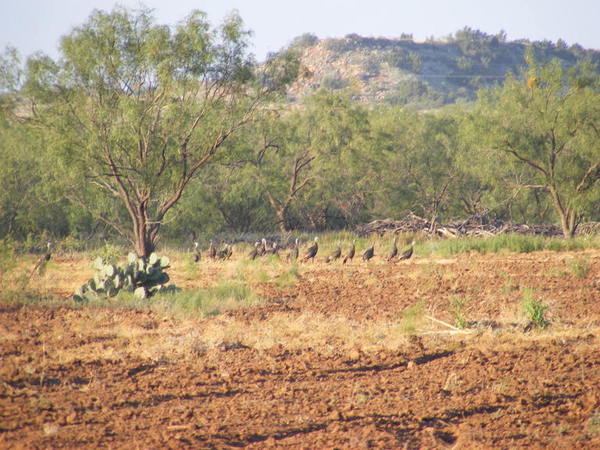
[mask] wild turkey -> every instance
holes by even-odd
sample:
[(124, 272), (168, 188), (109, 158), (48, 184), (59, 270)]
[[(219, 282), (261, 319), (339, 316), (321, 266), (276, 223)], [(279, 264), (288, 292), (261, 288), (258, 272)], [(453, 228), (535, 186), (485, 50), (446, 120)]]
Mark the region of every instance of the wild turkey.
[(47, 251), (45, 255), (39, 258), (32, 270), (31, 275), (30, 273), (29, 279), (31, 279), (36, 272), (41, 275), (45, 270), (47, 263), (51, 259), (52, 255), (51, 251), (54, 246), (54, 244), (50, 242), (47, 242)]
[(198, 242), (194, 242), (194, 254), (193, 258), (194, 262), (199, 262), (201, 258), (201, 254), (199, 248), (199, 244)]
[(248, 255), (249, 259), (251, 260), (255, 260), (258, 255), (259, 251), (259, 247), (260, 243), (259, 241), (256, 241), (254, 247)]
[(232, 253), (232, 246), (228, 244), (225, 244), (224, 248), (218, 252), (218, 259), (223, 260), (227, 260), (231, 257)]
[(340, 258), (342, 252), (339, 242), (335, 250), (326, 258), (325, 262), (328, 263), (336, 260)]
[(399, 260), (407, 260), (411, 258), (413, 254), (413, 250), (415, 243), (415, 241), (413, 240), (409, 249), (406, 250), (400, 255)]
[(213, 242), (214, 241), (210, 240), (208, 250), (207, 248), (207, 252), (208, 256), (212, 259), (215, 259), (217, 255), (217, 251), (215, 246), (214, 248)]
[(55, 245), (51, 242), (47, 242), (47, 252), (44, 257), (44, 259), (46, 262), (50, 260), (52, 255), (51, 251), (54, 246)]
[(260, 256), (264, 256), (267, 250), (267, 243), (265, 238), (262, 238), (261, 243), (262, 241), (262, 246), (259, 247), (258, 250), (257, 256), (262, 257)]
[(305, 255), (303, 259), (303, 261), (307, 261), (310, 259), (314, 261), (315, 256), (318, 252), (318, 237), (314, 237), (314, 244), (308, 248)]
[(366, 249), (362, 256), (363, 261), (369, 261), (374, 255), (374, 243), (372, 246)]
[(355, 255), (355, 240), (356, 242), (355, 238), (352, 242), (352, 245), (348, 252), (344, 257), (343, 262), (343, 264), (346, 264), (347, 261), (352, 261)]
[(291, 261), (293, 262), (297, 260), (299, 255), (299, 250), (298, 243), (299, 245), (299, 241), (296, 237), (294, 246), (288, 256), (289, 261)]
[(398, 254), (397, 241), (397, 237), (394, 237), (392, 247), (388, 256), (387, 261), (392, 261)]

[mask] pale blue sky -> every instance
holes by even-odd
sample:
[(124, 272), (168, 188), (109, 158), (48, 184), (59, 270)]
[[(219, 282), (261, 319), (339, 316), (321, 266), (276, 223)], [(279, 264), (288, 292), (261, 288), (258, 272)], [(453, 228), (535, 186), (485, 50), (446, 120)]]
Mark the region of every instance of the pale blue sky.
[[(174, 24), (194, 9), (204, 10), (214, 24), (220, 23), (224, 15), (234, 9), (238, 10), (247, 27), (254, 32), (252, 50), (260, 61), (269, 52), (278, 50), (299, 34), (310, 32), (321, 38), (343, 36), (349, 32), (366, 36), (399, 37), (401, 33), (412, 33), (415, 39), (421, 40), (431, 36), (441, 38), (466, 26), (493, 34), (505, 29), (510, 40), (525, 38), (532, 40), (548, 39), (554, 41), (562, 38), (569, 44), (578, 43), (587, 48), (600, 49), (600, 0), (360, 0), (144, 0), (143, 4), (154, 9), (158, 23)], [(59, 39), (75, 26), (84, 22), (93, 9), (110, 10), (116, 3), (136, 8), (141, 3), (136, 0), (0, 0), (0, 52), (8, 44), (15, 46), (26, 56), (39, 49), (56, 58)]]

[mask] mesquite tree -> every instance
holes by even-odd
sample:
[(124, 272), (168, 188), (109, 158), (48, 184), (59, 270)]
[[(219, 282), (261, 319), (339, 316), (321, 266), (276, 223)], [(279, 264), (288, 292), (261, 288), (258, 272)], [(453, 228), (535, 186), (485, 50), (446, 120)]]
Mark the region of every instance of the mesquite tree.
[[(56, 162), (53, 168), (64, 182), (69, 198), (89, 210), (128, 239), (140, 257), (147, 257), (155, 248), (164, 219), (195, 176), (218, 152), (228, 138), (259, 116), (264, 106), (294, 75), (295, 65), (289, 55), (272, 58), (259, 68), (247, 51), (249, 32), (245, 31), (238, 15), (233, 13), (217, 28), (211, 28), (205, 14), (195, 11), (174, 27), (155, 24), (149, 10), (132, 11), (117, 7), (112, 12), (94, 11), (85, 24), (75, 29), (61, 40), (61, 57), (55, 61), (43, 54), (30, 58), (25, 69), (25, 83), (15, 92), (14, 115), (23, 122), (41, 128), (49, 136), (48, 143)], [(121, 211), (106, 211), (107, 202), (122, 205)]]
[(547, 194), (559, 219), (565, 238), (573, 237), (583, 214), (590, 211), (600, 192), (600, 94), (597, 74), (583, 66), (576, 66), (567, 71), (557, 60), (541, 66), (529, 57), (529, 67), (523, 78), (508, 77), (503, 86), (482, 93), (465, 130), (470, 133), (475, 151), (482, 150), (496, 181), (511, 189), (533, 189)]

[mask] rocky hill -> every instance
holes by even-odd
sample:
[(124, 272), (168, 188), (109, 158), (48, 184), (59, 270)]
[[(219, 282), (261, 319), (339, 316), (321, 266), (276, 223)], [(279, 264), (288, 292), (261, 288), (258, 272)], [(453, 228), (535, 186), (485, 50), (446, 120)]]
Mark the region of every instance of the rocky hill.
[(450, 103), (473, 100), (479, 88), (501, 82), (509, 72), (518, 74), (524, 66), (526, 52), (531, 51), (538, 62), (558, 58), (568, 67), (583, 59), (600, 64), (600, 51), (586, 50), (577, 44), (570, 46), (560, 40), (555, 43), (548, 41), (507, 41), (505, 33), (489, 35), (480, 31), (466, 28), (443, 40), (430, 39), (424, 42), (414, 41), (411, 35), (403, 35), (398, 39), (364, 37), (354, 34), (339, 38), (318, 39), (315, 35), (306, 34), (294, 39), (289, 47), (300, 53), (306, 75), (294, 84), (289, 91), (290, 101), (296, 101), (320, 87), (335, 89), (350, 88), (358, 100), (370, 103), (385, 102), (394, 104), (411, 105), (420, 108), (431, 108)]

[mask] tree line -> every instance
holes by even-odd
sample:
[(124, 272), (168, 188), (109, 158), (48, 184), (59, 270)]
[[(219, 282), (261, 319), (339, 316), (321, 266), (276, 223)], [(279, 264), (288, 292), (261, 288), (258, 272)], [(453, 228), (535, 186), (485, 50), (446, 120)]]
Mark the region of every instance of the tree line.
[(300, 104), (286, 102), (286, 87), (304, 72), (293, 46), (258, 64), (248, 52), (250, 35), (239, 16), (232, 13), (220, 26), (212, 27), (204, 13), (195, 11), (174, 27), (157, 24), (149, 11), (117, 8), (110, 12), (97, 11), (61, 40), (61, 56), (57, 61), (38, 53), (22, 63), (16, 51), (8, 48), (0, 58), (0, 236), (22, 240), (43, 234), (61, 238), (87, 239), (99, 233), (124, 237), (141, 257), (152, 253), (160, 236), (184, 240), (197, 233), (347, 229), (376, 218), (399, 217), (411, 212), (439, 222), (478, 214), (531, 223), (560, 223), (565, 237), (573, 237), (581, 220), (598, 220), (600, 164), (600, 85), (596, 68), (583, 62), (566, 69), (557, 61), (538, 62), (528, 53), (522, 74), (509, 75), (502, 84), (480, 91), (475, 102), (420, 112), (394, 105), (368, 105), (355, 101), (352, 88), (333, 91), (322, 89)]

